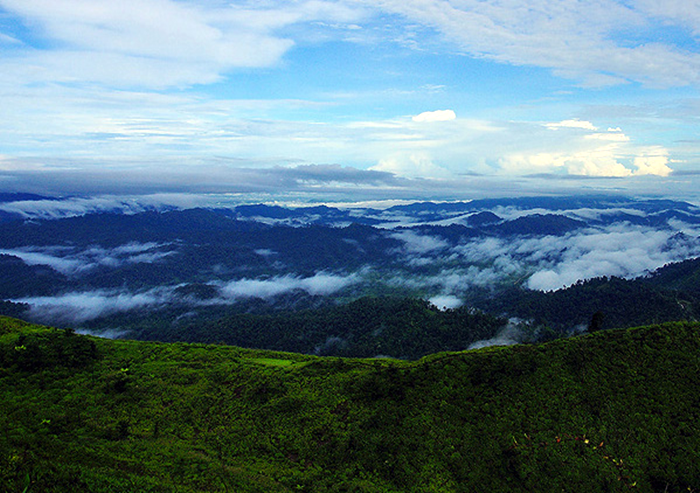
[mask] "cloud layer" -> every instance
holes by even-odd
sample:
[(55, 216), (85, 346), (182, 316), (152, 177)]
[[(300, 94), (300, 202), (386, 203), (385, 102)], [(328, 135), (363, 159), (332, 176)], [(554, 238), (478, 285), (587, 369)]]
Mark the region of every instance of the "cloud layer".
[(700, 7), (691, 3), (669, 9), (659, 7), (649, 0), (632, 4), (609, 0), (604, 0), (591, 4), (582, 4), (574, 0), (541, 0), (526, 2), (517, 0), (495, 3), (475, 0), (458, 1), (450, 0), (383, 0), (374, 3), (383, 10), (392, 12), (420, 25), (426, 25), (435, 29), (465, 52), (473, 56), (489, 58), (498, 62), (549, 68), (561, 76), (579, 80), (588, 85), (597, 86), (635, 81), (651, 85), (677, 85), (696, 84), (700, 79), (700, 55), (676, 45), (668, 38), (655, 42), (632, 41), (621, 37), (619, 33), (631, 30), (645, 33), (658, 29), (660, 24), (689, 29), (694, 33), (700, 31)]
[[(20, 51), (24, 59), (21, 64), (13, 60), (8, 63), (26, 78), (34, 76), (36, 82), (44, 82), (49, 78), (55, 82), (96, 82), (113, 85), (159, 88), (217, 82), (231, 69), (265, 67), (276, 64), (295, 42), (277, 32), (298, 22), (346, 22), (356, 20), (357, 14), (352, 10), (336, 3), (320, 1), (298, 2), (286, 5), (262, 5), (258, 7), (244, 4), (207, 2), (177, 2), (169, 0), (127, 0), (117, 3), (104, 0), (2, 0), (1, 7), (27, 20), (40, 29), (39, 35), (61, 45), (62, 49), (49, 51), (26, 48)], [(32, 66), (44, 69), (31, 74), (27, 69)]]
[[(631, 4), (610, 0), (584, 5), (573, 0), (510, 1), (497, 4), (456, 0), (302, 1), (283, 4), (236, 2), (204, 2), (161, 0), (126, 0), (118, 4), (104, 0), (1, 0), (0, 6), (33, 26), (38, 32), (31, 48), (22, 46), (20, 53), (32, 63), (13, 62), (17, 73), (43, 81), (48, 77), (57, 82), (88, 81), (157, 87), (210, 83), (221, 79), (226, 72), (241, 68), (275, 66), (297, 43), (313, 38), (351, 40), (364, 43), (375, 42), (372, 32), (382, 27), (390, 31), (384, 35), (420, 49), (438, 43), (417, 35), (419, 28), (435, 30), (457, 49), (470, 56), (487, 58), (499, 63), (543, 67), (590, 85), (617, 84), (632, 81), (653, 85), (685, 85), (699, 82), (700, 55), (677, 44), (679, 38), (695, 36), (700, 30), (700, 9), (694, 4), (677, 2), (663, 9), (649, 0)], [(676, 38), (651, 35), (661, 26), (676, 30)], [(41, 48), (43, 39), (62, 47), (50, 53)], [(5, 42), (11, 45), (23, 44), (15, 36), (4, 34)], [(397, 18), (392, 27), (380, 24), (389, 14)], [(638, 38), (623, 34), (635, 30)], [(42, 68), (30, 72), (29, 67)]]
[(265, 279), (245, 279), (235, 280), (221, 285), (220, 290), (221, 295), (224, 299), (235, 300), (245, 298), (269, 298), (297, 290), (304, 291), (313, 296), (326, 296), (332, 294), (360, 281), (360, 276), (356, 274), (346, 275), (336, 275), (320, 271), (313, 276), (304, 278), (290, 275)]
[[(31, 316), (41, 322), (78, 324), (117, 312), (175, 306), (188, 309), (230, 305), (254, 298), (269, 300), (284, 295), (334, 296), (351, 297), (370, 292), (420, 296), (441, 308), (454, 308), (468, 300), (472, 289), (497, 291), (504, 287), (520, 286), (545, 291), (561, 289), (579, 281), (602, 276), (639, 277), (666, 264), (700, 256), (700, 233), (698, 208), (691, 205), (661, 201), (636, 201), (609, 196), (602, 198), (559, 198), (455, 204), (451, 202), (420, 204), (381, 210), (359, 208), (352, 211), (356, 218), (381, 222), (377, 229), (333, 227), (321, 235), (362, 252), (364, 256), (353, 258), (354, 265), (363, 265), (352, 272), (324, 271), (325, 265), (314, 265), (315, 273), (308, 275), (307, 264), (298, 262), (294, 245), (269, 244), (263, 234), (257, 242), (255, 234), (232, 249), (243, 259), (253, 259), (223, 266), (201, 254), (197, 274), (178, 274), (166, 281), (135, 275), (137, 288), (128, 289), (123, 273), (112, 277), (110, 270), (137, 264), (158, 262), (168, 270), (167, 262), (197, 257), (201, 245), (207, 253), (210, 245), (182, 244), (182, 240), (122, 244), (111, 248), (95, 245), (80, 248), (69, 242), (52, 246), (21, 246), (0, 250), (0, 254), (16, 256), (29, 265), (46, 265), (67, 276), (65, 286), (72, 281), (70, 291), (51, 296), (29, 296), (15, 301), (31, 304)], [(463, 227), (475, 227), (474, 220), (489, 214), (492, 227), (481, 230)], [(554, 234), (535, 234), (531, 224), (566, 232)], [(188, 275), (195, 286), (175, 285)], [(39, 201), (51, 208), (51, 216), (56, 215), (54, 201)], [(205, 197), (219, 207), (226, 206), (213, 197)], [(97, 286), (123, 286), (118, 289), (92, 289)], [(574, 228), (557, 229), (562, 222)], [(331, 222), (340, 211), (329, 213)], [(347, 255), (347, 250), (341, 248), (338, 255)], [(531, 222), (519, 220), (531, 216)]]
[(14, 249), (0, 249), (0, 254), (10, 255), (20, 258), (28, 265), (45, 265), (65, 275), (73, 276), (82, 274), (99, 267), (113, 268), (130, 263), (154, 263), (176, 252), (167, 249), (163, 249), (164, 245), (153, 243), (140, 244), (136, 243), (129, 243), (119, 247), (108, 249), (96, 246), (81, 250), (71, 247), (56, 246), (52, 247), (25, 247)]
[[(163, 286), (137, 292), (120, 289), (106, 289), (70, 292), (55, 296), (27, 297), (13, 300), (30, 305), (30, 315), (32, 319), (47, 323), (59, 324), (79, 324), (116, 313), (144, 309), (153, 310), (170, 305), (201, 307), (232, 304), (244, 299), (259, 298), (270, 300), (278, 296), (297, 291), (302, 291), (312, 296), (328, 296), (360, 282), (362, 273), (343, 275), (319, 272), (312, 276), (306, 277), (288, 275), (259, 279), (239, 279), (223, 283), (218, 281), (210, 283), (217, 289), (217, 296), (205, 301), (187, 296), (182, 297), (177, 292), (177, 286)], [(51, 267), (62, 267), (56, 262), (52, 262)]]
[[(700, 59), (697, 47), (700, 10), (693, 2), (673, 2), (662, 8), (650, 1), (629, 2), (602, 0), (591, 5), (572, 0), (513, 0), (497, 3), (472, 0), (303, 0), (282, 3), (268, 2), (169, 0), (0, 0), (5, 21), (0, 28), (0, 97), (4, 100), (0, 129), (0, 187), (95, 193), (125, 193), (114, 184), (144, 193), (181, 191), (216, 192), (227, 186), (235, 192), (282, 190), (280, 167), (342, 163), (346, 168), (384, 172), (377, 196), (392, 188), (417, 193), (432, 189), (488, 193), (498, 182), (501, 196), (536, 182), (538, 191), (566, 186), (566, 179), (587, 179), (588, 187), (630, 187), (636, 191), (694, 189), (693, 169), (697, 164), (696, 124)], [(348, 182), (310, 179), (305, 187), (324, 191)]]

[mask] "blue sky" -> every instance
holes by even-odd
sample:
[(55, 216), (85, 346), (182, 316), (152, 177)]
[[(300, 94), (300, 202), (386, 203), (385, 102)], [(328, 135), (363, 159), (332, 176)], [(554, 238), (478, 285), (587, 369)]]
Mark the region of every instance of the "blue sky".
[(700, 98), (700, 5), (699, 1), (451, 0), (224, 1), (220, 0), (0, 0), (0, 189), (50, 193), (211, 192), (294, 194), (310, 196), (467, 198), (475, 196), (614, 191), (636, 194), (669, 194), (697, 200)]

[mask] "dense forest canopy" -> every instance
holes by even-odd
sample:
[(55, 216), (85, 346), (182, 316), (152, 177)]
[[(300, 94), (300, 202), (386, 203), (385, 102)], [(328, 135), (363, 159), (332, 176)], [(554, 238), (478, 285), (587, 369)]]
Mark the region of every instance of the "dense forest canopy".
[(411, 363), (393, 360), (333, 358), (244, 349), (224, 345), (174, 344), (103, 340), (0, 317), (0, 488), (4, 491), (178, 492), (233, 491), (241, 492), (336, 491), (386, 492), (535, 491), (592, 491), (687, 492), (700, 486), (699, 400), (700, 326), (682, 323), (601, 332), (543, 344), (435, 354)]

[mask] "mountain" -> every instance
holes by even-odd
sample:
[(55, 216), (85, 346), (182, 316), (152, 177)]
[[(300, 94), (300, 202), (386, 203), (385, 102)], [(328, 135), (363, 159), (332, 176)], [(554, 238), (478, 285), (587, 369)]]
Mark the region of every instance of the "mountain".
[[(238, 326), (238, 316), (289, 316), (290, 312), (332, 307), (368, 297), (424, 300), (442, 308), (473, 307), (497, 317), (517, 318), (525, 331), (563, 335), (578, 325), (586, 326), (597, 311), (606, 314), (604, 328), (682, 319), (694, 320), (698, 311), (693, 278), (671, 267), (655, 283), (625, 284), (664, 266), (700, 257), (700, 207), (684, 202), (611, 196), (532, 197), (451, 202), (420, 202), (381, 209), (308, 204), (305, 208), (263, 204), (235, 204), (173, 210), (173, 206), (106, 199), (104, 213), (78, 213), (96, 206), (78, 201), (19, 200), (9, 204), (23, 219), (0, 224), (0, 313), (19, 315), (35, 322), (168, 341), (177, 334), (189, 342), (193, 333), (205, 341), (213, 341), (202, 326), (232, 343), (261, 345), (262, 336), (238, 338), (242, 330), (222, 328)], [(331, 324), (311, 339), (297, 341), (282, 337), (262, 347), (313, 352), (330, 337), (347, 340), (348, 328)], [(413, 357), (440, 349), (429, 345), (420, 350), (383, 347), (382, 354)], [(65, 217), (57, 212), (63, 204), (76, 215)], [(291, 332), (311, 333), (304, 322)], [(605, 278), (609, 281), (582, 286), (577, 284)], [(349, 353), (356, 356), (372, 356), (371, 352)], [(282, 339), (292, 345), (287, 348), (277, 345)], [(363, 342), (366, 352), (373, 345)]]
[(241, 492), (342, 491), (389, 492), (536, 491), (540, 492), (693, 491), (700, 482), (700, 393), (700, 325), (677, 323), (602, 332), (544, 344), (435, 354), (416, 362), (328, 358), (243, 349), (220, 345), (150, 343), (96, 339), (0, 317), (0, 487), (3, 491), (178, 492), (231, 491)]
[(519, 218), (505, 222), (497, 226), (494, 230), (499, 234), (508, 236), (513, 235), (561, 235), (586, 226), (585, 222), (554, 214), (533, 214), (528, 216)]
[(473, 293), (470, 303), (485, 312), (507, 317), (515, 317), (529, 321), (532, 325), (549, 328), (560, 334), (564, 334), (587, 327), (595, 313), (603, 315), (601, 328), (606, 329), (682, 320), (696, 321), (700, 319), (700, 259), (691, 259), (681, 262), (668, 264), (646, 275), (633, 279), (624, 279), (616, 277), (601, 277), (579, 282), (567, 288), (548, 292), (537, 291), (513, 287), (499, 291), (497, 295), (489, 292)]
[(484, 311), (528, 320), (536, 325), (547, 326), (560, 333), (567, 333), (575, 329), (581, 330), (587, 328), (595, 312), (604, 315), (604, 322), (601, 328), (628, 327), (643, 324), (683, 320), (697, 320), (700, 315), (700, 297), (690, 292), (669, 289), (660, 284), (655, 285), (645, 279), (629, 280), (614, 278), (597, 278), (578, 283), (568, 288), (546, 293), (515, 288), (501, 292), (498, 297), (486, 297), (482, 299), (475, 299), (474, 303)]
[(695, 258), (681, 262), (669, 264), (659, 269), (651, 275), (643, 279), (643, 282), (652, 286), (688, 292), (700, 295), (700, 258)]
[(7, 203), (25, 201), (35, 201), (54, 200), (58, 200), (57, 198), (53, 197), (44, 196), (30, 193), (22, 193), (0, 192), (0, 203)]
[(375, 357), (380, 356), (414, 360), (431, 353), (450, 350), (462, 350), (479, 341), (494, 338), (506, 326), (506, 321), (466, 307), (450, 310), (441, 310), (423, 300), (385, 297), (377, 298), (364, 297), (346, 304), (291, 312), (286, 311), (267, 314), (237, 314), (225, 316), (212, 321), (184, 322), (164, 329), (148, 322), (134, 331), (133, 336), (142, 340), (176, 341), (213, 343), (217, 342), (245, 347), (289, 351), (301, 353), (353, 357)]

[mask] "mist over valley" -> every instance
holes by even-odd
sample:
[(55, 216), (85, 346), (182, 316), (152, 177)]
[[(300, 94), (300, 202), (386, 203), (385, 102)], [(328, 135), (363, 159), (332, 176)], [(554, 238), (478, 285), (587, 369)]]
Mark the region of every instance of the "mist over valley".
[[(694, 319), (697, 302), (692, 284), (675, 285), (662, 275), (665, 266), (684, 262), (686, 273), (696, 268), (692, 260), (700, 255), (700, 208), (685, 201), (635, 199), (617, 196), (536, 197), (474, 200), (467, 202), (415, 202), (381, 208), (362, 206), (232, 204), (195, 208), (152, 200), (124, 199), (97, 213), (92, 207), (107, 200), (82, 199), (85, 209), (77, 208), (78, 201), (6, 195), (0, 209), (12, 214), (0, 222), (0, 294), (6, 312), (45, 324), (63, 326), (103, 335), (168, 340), (228, 341), (257, 347), (266, 337), (241, 339), (242, 328), (231, 320), (243, 316), (286, 317), (289, 313), (332, 310), (364, 297), (423, 299), (435, 313), (458, 310), (468, 313), (484, 312), (494, 317), (491, 333), (436, 349), (461, 350), (481, 340), (516, 342), (570, 334), (586, 329), (594, 312), (608, 313), (607, 327), (645, 322), (650, 310), (638, 307), (659, 297), (655, 320)], [(349, 329), (330, 325), (329, 333), (320, 333), (298, 347), (305, 352), (329, 351), (346, 343)], [(220, 319), (232, 326), (225, 334), (204, 328)], [(554, 299), (571, 299), (575, 309), (552, 309)], [(407, 354), (390, 350), (387, 355), (403, 358)]]

